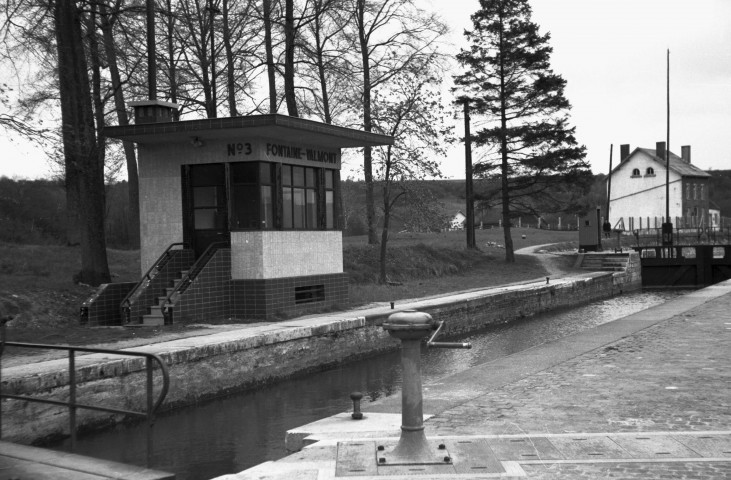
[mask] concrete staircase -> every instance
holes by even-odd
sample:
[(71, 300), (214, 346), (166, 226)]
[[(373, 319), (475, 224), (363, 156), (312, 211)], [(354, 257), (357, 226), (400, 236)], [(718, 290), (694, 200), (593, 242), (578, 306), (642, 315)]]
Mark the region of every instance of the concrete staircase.
[[(168, 296), (176, 289), (187, 275), (189, 271), (184, 269), (173, 282), (173, 284), (165, 289), (163, 294), (157, 298), (155, 305), (148, 307), (148, 313), (143, 316), (141, 326), (160, 326), (165, 324), (165, 319), (161, 309), (162, 304), (167, 301)], [(175, 295), (172, 299), (172, 301), (166, 304), (170, 307), (174, 306)]]
[(628, 265), (629, 259), (629, 254), (589, 253), (591, 254), (584, 254), (580, 259), (580, 267), (583, 269), (593, 271), (613, 271), (611, 272), (625, 271)]

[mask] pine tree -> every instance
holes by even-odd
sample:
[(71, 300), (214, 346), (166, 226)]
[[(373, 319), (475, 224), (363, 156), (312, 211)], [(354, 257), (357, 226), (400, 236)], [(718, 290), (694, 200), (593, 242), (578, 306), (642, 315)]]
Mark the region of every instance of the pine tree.
[[(538, 25), (531, 21), (531, 10), (527, 0), (480, 0), (480, 9), (472, 15), (473, 29), (464, 33), (471, 47), (461, 51), (456, 57), (465, 70), (454, 78), (459, 102), (468, 102), (473, 113), (480, 121), (471, 138), (477, 147), (485, 147), (484, 160), (474, 166), (474, 175), (485, 178), (500, 178), (500, 188), (493, 192), (501, 203), (507, 262), (514, 262), (513, 244), (510, 231), (511, 219), (523, 214), (540, 214), (570, 209), (576, 196), (582, 192), (591, 172), (585, 158), (585, 147), (578, 145), (568, 121), (569, 103), (564, 94), (566, 81), (550, 69), (550, 34), (540, 35)], [(493, 198), (489, 192), (481, 197), (488, 202)]]

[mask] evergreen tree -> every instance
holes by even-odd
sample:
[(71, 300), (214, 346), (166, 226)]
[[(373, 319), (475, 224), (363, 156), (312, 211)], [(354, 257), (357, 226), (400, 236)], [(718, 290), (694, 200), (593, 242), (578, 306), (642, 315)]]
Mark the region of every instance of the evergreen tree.
[[(531, 21), (531, 10), (527, 0), (480, 0), (480, 9), (472, 15), (473, 30), (464, 32), (471, 48), (461, 51), (456, 57), (465, 70), (454, 78), (460, 102), (469, 102), (473, 115), (481, 116), (480, 127), (470, 136), (477, 147), (487, 147), (483, 160), (474, 167), (474, 175), (486, 178), (500, 177), (500, 189), (495, 192), (501, 203), (507, 262), (515, 262), (511, 234), (511, 219), (523, 214), (543, 214), (567, 209), (583, 191), (591, 172), (585, 158), (585, 147), (578, 145), (568, 121), (569, 101), (564, 97), (565, 80), (550, 69), (550, 34), (540, 35), (538, 25)], [(490, 200), (490, 193), (482, 199)]]

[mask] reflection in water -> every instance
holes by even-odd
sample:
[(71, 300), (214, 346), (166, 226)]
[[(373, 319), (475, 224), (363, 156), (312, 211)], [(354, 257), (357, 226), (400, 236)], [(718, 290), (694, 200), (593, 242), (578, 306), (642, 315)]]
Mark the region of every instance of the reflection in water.
[[(304, 377), (163, 414), (155, 425), (153, 468), (174, 472), (179, 480), (206, 479), (243, 470), (265, 461), (285, 456), (284, 439), (286, 431), (322, 418), (352, 409), (349, 393), (357, 390), (364, 393), (364, 403), (399, 392), (401, 382), (398, 353), (384, 355)], [(488, 328), (482, 331), (459, 337), (459, 341), (470, 341), (473, 346), (472, 350), (431, 349), (423, 352), (424, 384), (447, 375), (604, 323), (620, 318), (661, 303), (680, 292), (646, 292), (628, 294), (577, 308), (551, 312)], [(144, 466), (146, 459), (146, 426), (141, 425), (119, 426), (111, 430), (78, 439), (77, 453)], [(67, 450), (67, 442), (57, 448)]]

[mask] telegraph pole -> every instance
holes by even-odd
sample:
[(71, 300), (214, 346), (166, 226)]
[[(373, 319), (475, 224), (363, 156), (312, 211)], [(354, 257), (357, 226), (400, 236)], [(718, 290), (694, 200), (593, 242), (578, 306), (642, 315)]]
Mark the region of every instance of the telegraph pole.
[(465, 226), (467, 247), (471, 249), (476, 249), (474, 215), (474, 203), (472, 161), (470, 125), (469, 108), (469, 100), (465, 99), (464, 102), (465, 142), (465, 175), (466, 211), (466, 222)]
[[(662, 240), (663, 246), (671, 247), (673, 244), (673, 225), (670, 216), (669, 178), (670, 164), (670, 77), (670, 52), (668, 48), (667, 53), (667, 120), (665, 158), (666, 166), (666, 186), (665, 190), (666, 196), (665, 222), (662, 226)], [(668, 257), (672, 256), (672, 248), (668, 252)]]

